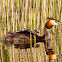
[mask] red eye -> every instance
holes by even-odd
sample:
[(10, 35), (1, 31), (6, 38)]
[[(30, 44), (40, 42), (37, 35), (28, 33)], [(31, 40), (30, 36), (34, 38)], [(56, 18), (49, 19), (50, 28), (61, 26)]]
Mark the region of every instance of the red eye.
[(54, 21), (57, 23), (59, 21)]

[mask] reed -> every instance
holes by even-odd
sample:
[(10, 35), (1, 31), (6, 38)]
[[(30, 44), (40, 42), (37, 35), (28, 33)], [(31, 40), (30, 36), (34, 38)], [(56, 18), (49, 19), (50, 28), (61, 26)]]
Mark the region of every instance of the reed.
[[(45, 24), (46, 20), (47, 22), (46, 18), (48, 17), (52, 17), (58, 19), (61, 23), (62, 21), (62, 0), (0, 0), (0, 32), (1, 32), (0, 36), (1, 40), (0, 38), (1, 41), (4, 35), (5, 36), (7, 32), (12, 31), (10, 32), (14, 32), (24, 29), (22, 28), (26, 28), (33, 31), (33, 30), (37, 29), (35, 30), (39, 31), (39, 34), (37, 35), (43, 35), (44, 31), (43, 31)], [(27, 49), (26, 52), (23, 52), (23, 49), (16, 49), (15, 50), (14, 45), (9, 49), (5, 50), (7, 49), (5, 49), (1, 47), (1, 58), (2, 62), (4, 62), (4, 58), (5, 58), (5, 62), (49, 62), (48, 56), (47, 56), (45, 52), (44, 45), (42, 42), (40, 45), (40, 47), (36, 48), (34, 48), (36, 44), (36, 39), (34, 34), (35, 41), (34, 39), (35, 42), (33, 43), (35, 43), (33, 48), (32, 49), (32, 44), (31, 45), (31, 49)], [(51, 32), (51, 45), (52, 49), (56, 52), (54, 53), (61, 54), (62, 52), (62, 41), (61, 43), (62, 39), (62, 26), (55, 26), (50, 30)], [(58, 60), (54, 60), (53, 62), (61, 62), (62, 60), (60, 59), (56, 59)], [(30, 43), (32, 43), (32, 41), (31, 39)], [(8, 54), (7, 51), (7, 50), (8, 50)]]

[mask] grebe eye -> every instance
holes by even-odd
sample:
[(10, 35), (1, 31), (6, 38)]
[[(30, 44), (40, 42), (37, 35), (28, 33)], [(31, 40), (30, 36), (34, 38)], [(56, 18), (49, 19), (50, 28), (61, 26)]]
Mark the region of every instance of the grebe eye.
[(59, 21), (54, 21), (57, 23)]

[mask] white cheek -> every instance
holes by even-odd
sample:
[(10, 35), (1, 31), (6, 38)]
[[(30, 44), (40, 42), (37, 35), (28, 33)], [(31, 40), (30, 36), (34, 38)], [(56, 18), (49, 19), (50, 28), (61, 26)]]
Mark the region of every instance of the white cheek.
[(58, 25), (58, 23), (55, 23), (55, 25)]
[(54, 21), (56, 20), (52, 20), (53, 25), (59, 25)]

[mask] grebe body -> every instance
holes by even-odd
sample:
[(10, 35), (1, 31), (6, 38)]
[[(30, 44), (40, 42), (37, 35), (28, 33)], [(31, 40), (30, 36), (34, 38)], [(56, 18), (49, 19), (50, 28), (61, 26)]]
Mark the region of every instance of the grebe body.
[[(62, 23), (58, 22), (57, 20), (52, 18), (48, 18), (48, 20), (45, 25), (44, 31), (44, 35), (43, 36), (39, 36), (35, 33), (32, 31), (23, 29), (22, 31), (16, 32), (14, 33), (8, 32), (5, 37), (5, 43), (9, 45), (11, 44), (20, 45), (22, 46), (19, 48), (26, 48), (30, 47), (30, 33), (32, 37), (32, 47), (34, 44), (34, 34), (36, 37), (36, 43), (41, 42), (43, 42), (45, 46), (45, 49), (50, 49), (51, 47), (51, 37), (49, 29), (53, 27), (54, 25), (58, 25), (62, 24)], [(46, 38), (47, 40), (47, 47), (46, 44)]]
[(36, 38), (36, 43), (40, 42), (44, 42), (45, 44), (45, 35), (41, 36), (39, 36), (31, 31), (27, 30), (23, 30), (25, 31), (21, 31), (13, 33), (9, 32), (6, 34), (5, 41), (6, 44), (9, 45), (15, 44), (16, 45), (21, 47), (19, 48), (30, 48), (30, 34), (32, 38), (32, 46), (34, 46), (34, 35)]

